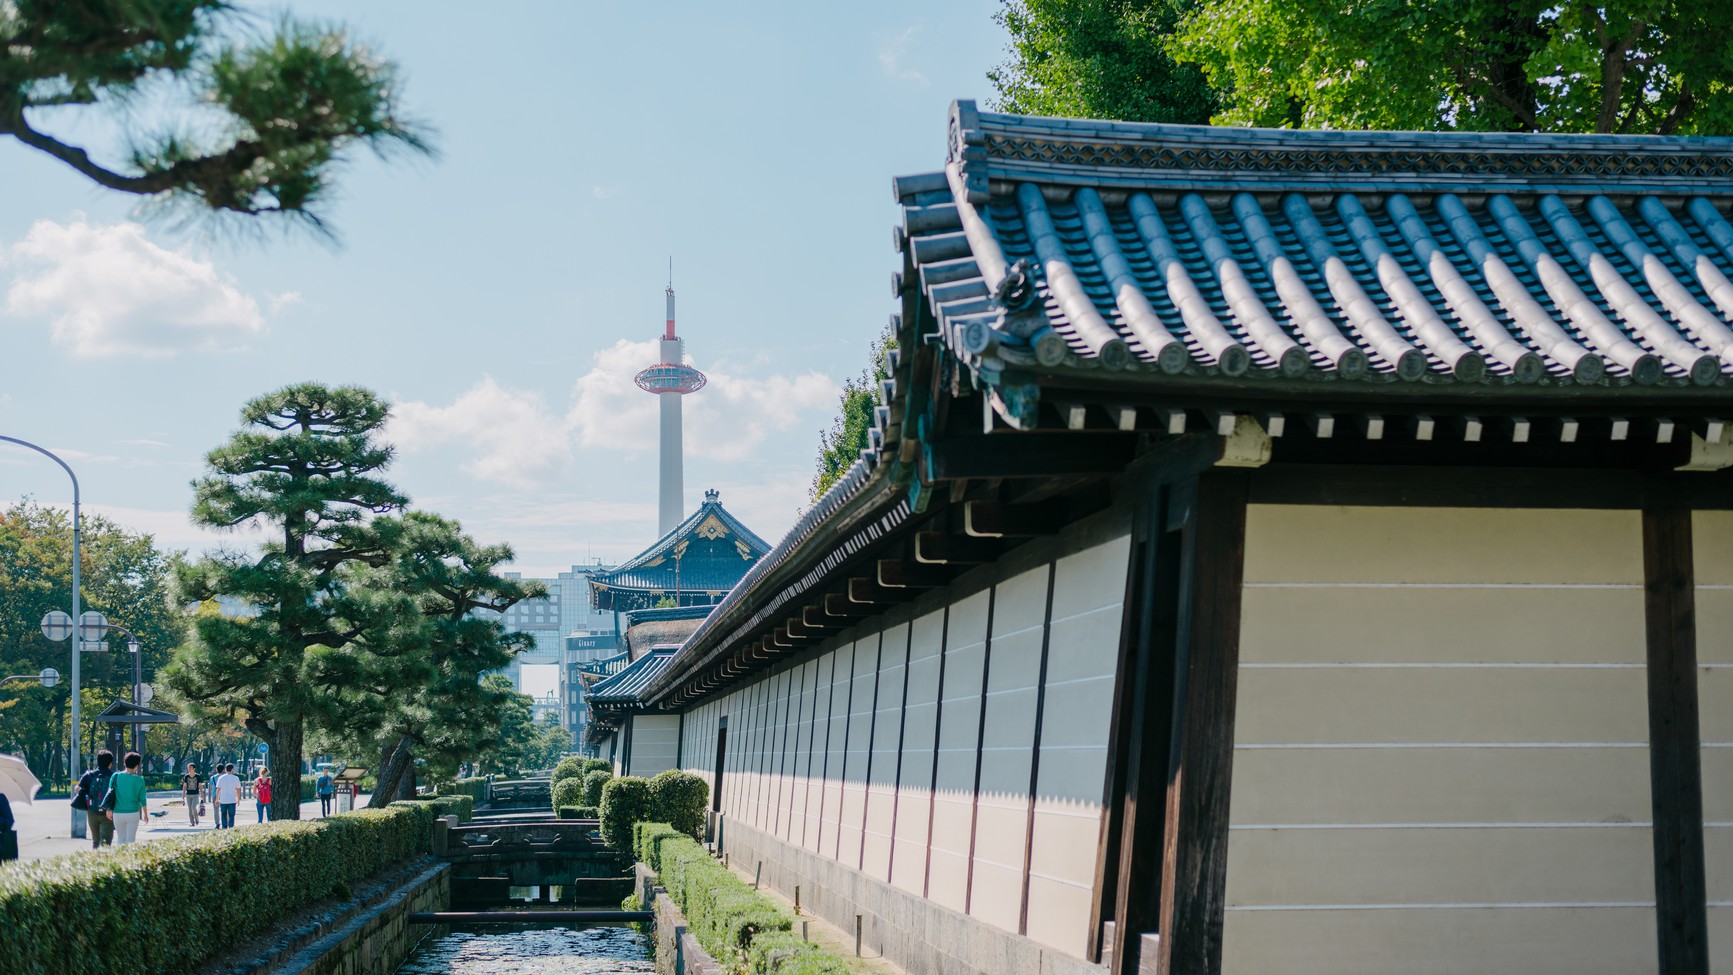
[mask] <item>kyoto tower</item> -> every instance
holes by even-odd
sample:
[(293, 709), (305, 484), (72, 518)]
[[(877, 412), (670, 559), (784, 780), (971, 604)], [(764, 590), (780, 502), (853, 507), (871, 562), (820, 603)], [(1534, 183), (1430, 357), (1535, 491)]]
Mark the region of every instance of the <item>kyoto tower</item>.
[(660, 342), (660, 362), (637, 373), (635, 381), (639, 388), (657, 395), (660, 400), (659, 512), (659, 533), (664, 536), (678, 526), (683, 518), (683, 466), (682, 397), (699, 390), (707, 383), (703, 373), (683, 363), (683, 342), (675, 332), (675, 292), (672, 286), (670, 265), (670, 280), (666, 292), (666, 320), (665, 333)]

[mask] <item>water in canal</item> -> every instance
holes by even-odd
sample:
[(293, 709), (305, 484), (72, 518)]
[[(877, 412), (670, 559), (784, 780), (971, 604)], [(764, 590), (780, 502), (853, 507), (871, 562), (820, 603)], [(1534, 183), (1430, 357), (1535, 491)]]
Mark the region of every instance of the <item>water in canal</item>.
[(654, 972), (650, 939), (629, 927), (614, 925), (517, 925), (489, 925), (468, 929), (453, 926), (450, 934), (426, 939), (397, 971), (396, 975), (621, 975)]

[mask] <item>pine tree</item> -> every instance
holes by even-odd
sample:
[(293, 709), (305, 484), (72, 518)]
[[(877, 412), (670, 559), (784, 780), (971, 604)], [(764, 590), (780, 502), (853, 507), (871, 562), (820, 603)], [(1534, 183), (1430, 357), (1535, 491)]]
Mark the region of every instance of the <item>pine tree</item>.
[(334, 683), (346, 669), (336, 663), (389, 607), (358, 580), (360, 567), (388, 564), (401, 522), (375, 516), (400, 510), (408, 500), (378, 476), (391, 460), (391, 449), (376, 439), (389, 407), (365, 388), (293, 385), (250, 402), (242, 411), (243, 429), (207, 456), (208, 473), (195, 483), (194, 523), (217, 529), (257, 524), (271, 534), (256, 556), (226, 550), (176, 569), (181, 599), (196, 602), (222, 595), (247, 603), (257, 615), (202, 614), (193, 621), (194, 636), (166, 671), (170, 688), (183, 697), (238, 718), (270, 747), (269, 762), (273, 777), (286, 785), (272, 798), (273, 819), (298, 819), (300, 778), (304, 732), (328, 713), (337, 700)]
[(507, 632), (497, 616), (520, 601), (546, 595), (542, 584), (506, 578), (496, 570), (514, 557), (507, 545), (483, 546), (462, 532), (459, 523), (433, 514), (410, 511), (391, 530), (396, 542), (390, 563), (360, 573), (356, 582), (371, 591), (377, 604), (393, 601), (388, 611), (374, 613), (371, 629), (354, 644), (359, 653), (324, 658), (320, 682), (341, 689), (333, 732), (340, 740), (376, 742), (382, 757), (373, 804), (381, 806), (405, 792), (413, 780), (413, 761), (418, 755), (436, 770), (448, 773), (498, 739), (503, 702), (499, 690), (481, 682), (482, 675), (505, 668), (516, 654), (534, 644), (529, 634)]

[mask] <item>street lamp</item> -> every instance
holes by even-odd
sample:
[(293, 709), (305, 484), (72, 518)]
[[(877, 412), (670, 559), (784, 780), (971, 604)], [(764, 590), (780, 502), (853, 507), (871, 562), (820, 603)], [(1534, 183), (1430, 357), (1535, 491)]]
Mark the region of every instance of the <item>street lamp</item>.
[[(132, 703), (136, 706), (148, 703), (147, 689), (142, 682), (142, 662), (141, 643), (133, 632), (123, 625), (111, 622), (104, 614), (94, 611), (81, 614), (76, 625), (83, 652), (108, 652), (108, 643), (105, 638), (109, 630), (116, 630), (128, 636), (127, 651), (133, 655), (133, 678), (131, 692)], [(46, 614), (42, 622), (43, 634), (51, 640), (65, 639), (72, 629), (59, 611)], [(140, 726), (134, 723), (131, 751), (140, 752)]]
[(51, 688), (57, 684), (60, 678), (59, 672), (53, 668), (46, 668), (35, 675), (16, 675), (0, 678), (0, 685), (17, 680), (35, 680), (40, 682), (44, 687)]
[[(54, 453), (36, 444), (13, 437), (0, 435), (0, 441), (11, 443), (33, 450), (51, 459), (65, 471), (71, 480), (73, 488), (73, 522), (72, 545), (71, 619), (78, 619), (80, 615), (81, 525), (79, 485), (75, 474), (67, 463)], [(79, 639), (75, 637), (71, 657), (70, 736), (69, 765), (70, 781), (76, 784), (83, 770), (81, 753), (79, 748), (80, 700), (80, 668)], [(85, 838), (87, 817), (80, 815), (80, 810), (72, 810), (70, 816), (72, 838)]]

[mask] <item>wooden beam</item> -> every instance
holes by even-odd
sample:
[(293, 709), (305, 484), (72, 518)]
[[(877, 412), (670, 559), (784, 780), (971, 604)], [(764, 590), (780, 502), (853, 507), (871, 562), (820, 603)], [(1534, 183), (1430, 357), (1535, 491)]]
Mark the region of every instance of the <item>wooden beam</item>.
[(1041, 478), (1072, 475), (1107, 475), (1119, 473), (1135, 456), (1138, 435), (1117, 430), (1089, 431), (1066, 431), (977, 434), (946, 437), (934, 445), (930, 477), (934, 479)]
[(822, 631), (843, 625), (827, 615), (825, 609), (817, 605), (810, 605), (802, 608), (801, 619), (802, 623), (808, 628), (815, 631)]
[(779, 627), (772, 632), (767, 642), (767, 649), (789, 649), (796, 645), (784, 628)]
[(785, 632), (793, 639), (804, 639), (814, 635), (814, 632), (806, 627), (799, 615), (790, 617), (785, 621), (784, 628)]
[(919, 563), (934, 565), (978, 565), (994, 561), (1000, 553), (1002, 547), (996, 541), (929, 531), (917, 533), (915, 541), (915, 560)]
[(964, 526), (966, 536), (978, 538), (1028, 538), (1057, 533), (1066, 523), (1062, 506), (1056, 504), (1013, 506), (991, 501), (980, 500), (964, 502)]
[(951, 580), (951, 573), (940, 567), (895, 559), (882, 559), (877, 562), (876, 572), (878, 584), (887, 589), (936, 588), (947, 585)]
[(1248, 484), (1245, 472), (1216, 472), (1200, 477), (1191, 521), (1185, 530), (1184, 568), (1190, 583), (1184, 604), (1176, 662), (1185, 675), (1168, 778), (1163, 858), (1158, 971), (1170, 975), (1219, 975), (1221, 969), (1231, 783)]
[(861, 614), (860, 607), (852, 602), (848, 593), (825, 593), (823, 602), (824, 612), (827, 617), (847, 619), (858, 618)]
[(1709, 968), (1697, 669), (1692, 511), (1686, 507), (1645, 507), (1643, 513), (1649, 741), (1657, 925), (1660, 975), (1707, 975)]

